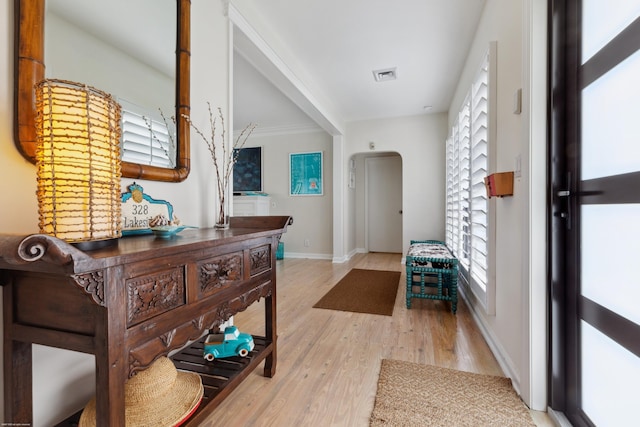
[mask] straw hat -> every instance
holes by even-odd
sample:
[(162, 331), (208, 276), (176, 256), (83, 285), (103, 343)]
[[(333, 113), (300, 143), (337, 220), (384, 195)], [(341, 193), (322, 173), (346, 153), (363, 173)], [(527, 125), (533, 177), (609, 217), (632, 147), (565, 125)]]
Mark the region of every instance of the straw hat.
[[(149, 426), (176, 426), (187, 420), (196, 410), (203, 396), (203, 386), (200, 376), (196, 373), (177, 371), (173, 362), (166, 357), (161, 357), (148, 368), (129, 379), (125, 385), (125, 423), (128, 427)], [(79, 422), (79, 427), (96, 426), (96, 402), (94, 396), (84, 409)]]

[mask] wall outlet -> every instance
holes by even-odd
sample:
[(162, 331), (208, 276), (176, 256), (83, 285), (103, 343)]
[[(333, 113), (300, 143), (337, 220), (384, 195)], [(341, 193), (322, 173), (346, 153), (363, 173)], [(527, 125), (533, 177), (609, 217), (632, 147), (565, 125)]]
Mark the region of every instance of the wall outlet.
[(304, 247), (310, 247), (310, 241), (309, 239), (305, 239), (304, 242)]

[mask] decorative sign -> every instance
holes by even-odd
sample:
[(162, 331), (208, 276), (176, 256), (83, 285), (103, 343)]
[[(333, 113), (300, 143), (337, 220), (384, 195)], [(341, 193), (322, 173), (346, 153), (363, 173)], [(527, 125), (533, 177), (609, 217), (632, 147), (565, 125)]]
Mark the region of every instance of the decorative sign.
[(142, 234), (152, 233), (150, 227), (173, 224), (177, 220), (174, 216), (173, 207), (169, 202), (162, 200), (157, 200), (144, 193), (143, 188), (135, 182), (127, 187), (128, 192), (122, 193), (121, 197), (122, 205), (122, 213), (123, 235)]
[(290, 153), (290, 185), (289, 194), (293, 196), (302, 195), (323, 195), (323, 181), (322, 172), (323, 166), (322, 157), (322, 152), (310, 152), (306, 153)]

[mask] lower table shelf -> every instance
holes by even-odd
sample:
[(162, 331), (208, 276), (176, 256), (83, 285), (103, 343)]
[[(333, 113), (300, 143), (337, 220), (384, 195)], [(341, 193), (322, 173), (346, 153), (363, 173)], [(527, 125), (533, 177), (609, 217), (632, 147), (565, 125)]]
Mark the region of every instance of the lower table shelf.
[[(245, 358), (239, 356), (220, 359), (209, 362), (203, 359), (204, 338), (189, 345), (171, 357), (178, 370), (195, 372), (201, 375), (204, 388), (204, 394), (203, 399), (198, 409), (194, 414), (183, 426), (198, 426), (263, 360), (273, 352), (273, 343), (264, 337), (253, 336), (255, 347)], [(56, 425), (56, 427), (77, 427), (82, 410)]]

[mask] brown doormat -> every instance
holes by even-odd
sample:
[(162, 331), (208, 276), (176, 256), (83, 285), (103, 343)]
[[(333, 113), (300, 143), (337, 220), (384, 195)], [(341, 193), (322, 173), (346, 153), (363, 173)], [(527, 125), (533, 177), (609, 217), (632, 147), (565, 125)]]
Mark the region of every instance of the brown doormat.
[(374, 407), (370, 420), (370, 426), (455, 426), (460, 427), (501, 426), (535, 426), (528, 409), (513, 389), (509, 378), (471, 373), (433, 366), (393, 360), (383, 359), (378, 384)]
[(353, 269), (312, 307), (363, 313), (386, 315), (392, 316), (400, 277), (401, 273), (395, 271)]

